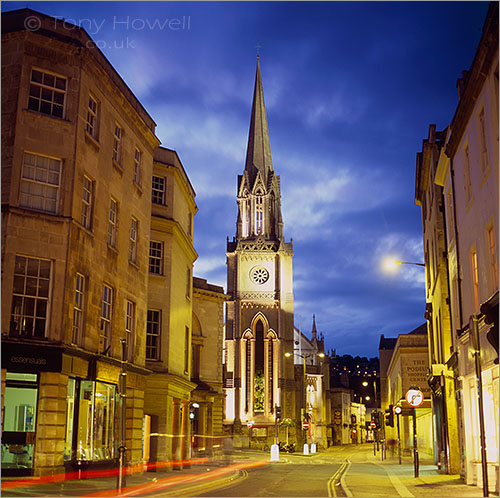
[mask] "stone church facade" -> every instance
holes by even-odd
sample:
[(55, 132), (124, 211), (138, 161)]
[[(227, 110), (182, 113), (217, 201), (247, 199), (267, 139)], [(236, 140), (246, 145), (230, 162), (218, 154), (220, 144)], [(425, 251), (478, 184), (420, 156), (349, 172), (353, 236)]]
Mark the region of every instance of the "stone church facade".
[[(237, 196), (238, 212), (235, 237), (227, 243), (227, 292), (231, 297), (227, 304), (225, 345), (225, 384), (226, 400), (225, 423), (237, 435), (242, 424), (252, 424), (260, 436), (271, 440), (274, 433), (275, 406), (281, 407), (281, 418), (297, 419), (296, 409), (293, 354), (294, 324), (293, 276), (292, 270), (293, 248), (292, 242), (284, 239), (281, 205), (280, 178), (273, 169), (259, 61), (257, 66), (245, 169), (238, 177)], [(293, 357), (286, 357), (284, 353), (290, 353)]]

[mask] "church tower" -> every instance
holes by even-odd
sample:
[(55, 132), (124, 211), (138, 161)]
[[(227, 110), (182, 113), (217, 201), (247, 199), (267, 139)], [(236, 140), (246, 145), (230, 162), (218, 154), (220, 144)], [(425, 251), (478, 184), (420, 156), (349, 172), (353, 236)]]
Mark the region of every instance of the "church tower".
[(237, 199), (238, 211), (235, 237), (227, 243), (227, 290), (231, 297), (227, 304), (225, 351), (225, 381), (226, 403), (225, 424), (232, 425), (236, 434), (241, 424), (252, 422), (260, 437), (265, 435), (270, 439), (274, 434), (275, 405), (282, 407), (281, 416), (296, 419), (296, 407), (293, 357), (285, 357), (285, 353), (293, 353), (294, 317), (292, 266), (293, 251), (291, 242), (284, 241), (281, 205), (280, 178), (273, 169), (259, 60), (258, 57), (245, 167), (237, 182)]

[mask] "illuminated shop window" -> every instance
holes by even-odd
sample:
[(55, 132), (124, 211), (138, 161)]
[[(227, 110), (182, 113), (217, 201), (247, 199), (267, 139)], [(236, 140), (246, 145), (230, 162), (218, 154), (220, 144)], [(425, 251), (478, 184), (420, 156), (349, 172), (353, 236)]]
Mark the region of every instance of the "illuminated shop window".
[[(70, 379), (78, 384), (79, 389), (74, 389), (69, 383), (67, 397), (67, 425), (66, 440), (65, 459), (73, 459), (87, 461), (101, 461), (116, 458), (118, 454), (120, 401), (115, 385), (98, 382), (83, 380), (82, 381)], [(77, 412), (78, 420), (74, 419)], [(78, 412), (75, 411), (78, 404)], [(76, 438), (73, 436), (76, 430)]]
[(4, 402), (3, 424), (1, 452), (1, 467), (2, 473), (15, 469), (16, 471), (23, 470), (28, 472), (33, 468), (38, 390), (38, 374), (7, 372)]

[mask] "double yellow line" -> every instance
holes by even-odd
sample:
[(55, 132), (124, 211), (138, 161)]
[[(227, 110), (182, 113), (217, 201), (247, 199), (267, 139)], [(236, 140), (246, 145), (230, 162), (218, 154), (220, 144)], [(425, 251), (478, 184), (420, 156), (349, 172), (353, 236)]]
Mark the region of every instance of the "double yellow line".
[(329, 480), (327, 484), (328, 492), (328, 497), (337, 497), (336, 490), (337, 482), (339, 482), (344, 472), (351, 462), (346, 458), (340, 467), (337, 471)]

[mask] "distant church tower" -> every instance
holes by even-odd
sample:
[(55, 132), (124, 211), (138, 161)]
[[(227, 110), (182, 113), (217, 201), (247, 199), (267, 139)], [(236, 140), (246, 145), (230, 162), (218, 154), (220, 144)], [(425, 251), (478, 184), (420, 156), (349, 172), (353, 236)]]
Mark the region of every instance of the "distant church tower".
[(237, 190), (238, 215), (236, 225), (236, 236), (227, 243), (227, 288), (231, 298), (227, 303), (225, 351), (225, 382), (226, 402), (225, 423), (237, 429), (240, 424), (253, 421), (255, 427), (260, 427), (259, 434), (264, 430), (270, 438), (273, 434), (275, 404), (282, 407), (282, 417), (296, 418), (294, 372), (293, 357), (284, 357), (286, 352), (293, 353), (294, 324), (294, 311), (292, 265), (293, 251), (291, 242), (284, 242), (281, 207), (280, 178), (273, 169), (259, 62), (258, 57), (245, 167), (243, 175), (238, 175)]

